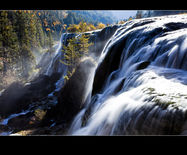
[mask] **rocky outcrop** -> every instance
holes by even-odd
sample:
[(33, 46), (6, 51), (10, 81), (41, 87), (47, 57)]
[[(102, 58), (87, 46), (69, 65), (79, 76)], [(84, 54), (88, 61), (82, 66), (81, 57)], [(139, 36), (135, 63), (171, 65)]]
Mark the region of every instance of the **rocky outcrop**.
[[(119, 61), (124, 47), (126, 43), (126, 40), (121, 41), (123, 42), (119, 42), (119, 44), (116, 44), (113, 46), (111, 48), (107, 53), (104, 60), (101, 63), (97, 69), (96, 72), (94, 79), (93, 89), (92, 94), (93, 95), (100, 92), (105, 84), (109, 75), (114, 71), (118, 69), (120, 62), (121, 61)], [(113, 52), (114, 51), (116, 52)]]
[(109, 40), (114, 34), (118, 28), (120, 26), (115, 25), (113, 26), (109, 26), (101, 30), (94, 31), (89, 33), (84, 33), (90, 35), (90, 41), (94, 43), (94, 45), (90, 47), (90, 54), (96, 56), (94, 57), (99, 57), (101, 55), (102, 51), (104, 48), (106, 44)]
[(4, 91), (0, 97), (0, 115), (3, 117), (5, 117), (13, 113), (17, 113), (28, 108), (31, 103), (36, 101), (40, 100), (45, 97), (52, 91), (55, 89), (55, 83), (59, 78), (59, 74), (57, 73), (55, 74), (54, 74), (50, 77), (45, 75), (41, 75), (37, 78), (26, 85), (16, 82), (12, 84)]
[[(58, 102), (58, 104), (50, 110), (48, 112), (45, 120), (43, 121), (46, 122), (50, 120), (48, 119), (54, 119), (56, 123), (70, 123), (76, 114), (85, 106), (86, 102), (90, 100), (91, 96), (91, 86), (93, 82), (93, 76), (89, 76), (92, 75), (95, 71), (95, 65), (91, 58), (88, 58), (81, 62), (76, 69), (75, 72), (72, 76), (67, 82), (64, 86), (59, 93)], [(90, 89), (89, 87), (90, 84)]]

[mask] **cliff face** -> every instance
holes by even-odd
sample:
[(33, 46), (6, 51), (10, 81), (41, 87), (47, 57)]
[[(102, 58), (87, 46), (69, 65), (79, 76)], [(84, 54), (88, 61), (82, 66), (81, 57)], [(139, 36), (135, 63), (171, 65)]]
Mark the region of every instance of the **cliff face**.
[[(78, 112), (88, 103), (90, 102), (91, 98), (93, 83), (95, 72), (97, 66), (101, 55), (104, 48), (107, 42), (115, 32), (117, 30), (118, 26), (110, 26), (112, 27), (107, 27), (101, 30), (94, 31), (85, 33), (85, 34), (90, 36), (90, 41), (94, 43), (89, 49), (89, 54), (90, 56), (83, 59), (76, 69), (75, 73), (73, 75), (70, 79), (64, 86), (62, 89), (59, 89), (58, 98), (58, 104), (48, 112), (46, 117), (47, 119), (51, 119), (52, 118), (56, 120), (56, 122), (61, 122), (70, 123)], [(69, 36), (73, 34), (68, 34)], [(54, 61), (57, 62), (58, 64), (58, 61)]]
[[(67, 74), (68, 67), (61, 63), (60, 61), (63, 57), (62, 46), (67, 44), (67, 40), (76, 35), (74, 34), (66, 33), (62, 35), (58, 46), (55, 52), (47, 52), (42, 56), (38, 65), (40, 71), (38, 75), (34, 75), (32, 80), (28, 83), (24, 84), (16, 82), (11, 85), (5, 90), (1, 92), (0, 97), (0, 115), (2, 119), (2, 128), (0, 124), (0, 130), (9, 130), (4, 133), (8, 134), (11, 133), (8, 131), (16, 126), (15, 130), (16, 129), (26, 129), (22, 125), (18, 127), (20, 125), (14, 122), (19, 122), (20, 117), (23, 117), (29, 113), (24, 119), (21, 119), (22, 122), (26, 121), (26, 128), (30, 128), (29, 121), (33, 116), (35, 110), (39, 108), (49, 111), (46, 115), (47, 125), (53, 117), (57, 118), (57, 116), (62, 119), (70, 122), (83, 106), (85, 101), (89, 101), (91, 97), (91, 85), (89, 89), (87, 86), (92, 84), (93, 78), (95, 76), (90, 76), (90, 73), (94, 75), (96, 66), (95, 62), (99, 57), (106, 43), (114, 33), (118, 26), (114, 26), (112, 27), (108, 27), (104, 29), (91, 32), (87, 32), (86, 34), (90, 35), (90, 41), (95, 43), (90, 49), (90, 54), (93, 56), (86, 59), (79, 65), (75, 74), (69, 82), (64, 86), (64, 80), (63, 76)], [(11, 124), (11, 129), (10, 129), (3, 125), (3, 120), (10, 120)], [(56, 113), (50, 112), (51, 107), (54, 107)], [(48, 113), (50, 117), (48, 121)], [(53, 106), (57, 104), (57, 106)], [(84, 67), (87, 66), (87, 68)]]

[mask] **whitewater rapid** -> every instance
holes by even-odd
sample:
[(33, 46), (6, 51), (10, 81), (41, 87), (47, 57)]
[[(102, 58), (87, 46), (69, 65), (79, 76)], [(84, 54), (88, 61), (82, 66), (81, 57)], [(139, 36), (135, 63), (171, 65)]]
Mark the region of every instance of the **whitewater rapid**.
[(119, 26), (115, 33), (106, 44), (99, 58), (97, 71), (102, 63), (110, 53), (116, 53), (120, 54), (118, 61), (110, 61), (114, 63), (119, 63), (117, 69), (112, 70), (103, 85), (101, 90), (97, 93), (93, 95), (91, 101), (77, 114), (72, 123), (68, 133), (70, 135), (152, 135), (175, 134), (182, 134), (186, 132), (187, 104), (187, 70), (187, 15), (175, 15), (171, 16), (167, 16), (133, 20)]

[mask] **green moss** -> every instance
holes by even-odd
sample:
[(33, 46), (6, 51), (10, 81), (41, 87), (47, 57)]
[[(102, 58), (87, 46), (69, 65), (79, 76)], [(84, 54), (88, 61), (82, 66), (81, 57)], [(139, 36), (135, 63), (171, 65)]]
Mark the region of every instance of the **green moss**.
[[(177, 102), (173, 101), (175, 98), (179, 98), (179, 96), (168, 96), (167, 98), (167, 94), (163, 93), (157, 93), (154, 88), (148, 87), (150, 88), (146, 88), (142, 89), (144, 93), (145, 93), (151, 96), (147, 99), (145, 100), (149, 102), (154, 102), (155, 104), (160, 106), (161, 108), (165, 109), (170, 105), (171, 105), (175, 108), (176, 108), (178, 107), (174, 104)], [(165, 100), (160, 97), (163, 97), (167, 100)], [(176, 106), (173, 106), (174, 105)]]
[(68, 79), (69, 81), (69, 77), (66, 75), (62, 77), (67, 81)]
[(158, 96), (166, 96), (166, 94), (162, 93), (164, 94), (158, 94)]
[(39, 120), (41, 121), (44, 117), (45, 116), (47, 111), (40, 109), (36, 109), (34, 112), (35, 117)]
[(146, 88), (142, 89), (145, 94), (147, 91), (147, 94), (150, 94), (148, 95), (153, 94), (154, 94), (155, 90), (156, 89), (149, 87), (151, 88)]
[(161, 108), (166, 109), (169, 105), (173, 105), (177, 102), (171, 101), (164, 101), (160, 99), (156, 98), (152, 100), (154, 101), (153, 102), (160, 106)]
[(156, 90), (153, 88), (148, 88), (148, 90), (152, 92)]
[(169, 101), (163, 101), (160, 99), (157, 98), (153, 100), (154, 102), (161, 105), (162, 104), (168, 105), (176, 103), (177, 102)]

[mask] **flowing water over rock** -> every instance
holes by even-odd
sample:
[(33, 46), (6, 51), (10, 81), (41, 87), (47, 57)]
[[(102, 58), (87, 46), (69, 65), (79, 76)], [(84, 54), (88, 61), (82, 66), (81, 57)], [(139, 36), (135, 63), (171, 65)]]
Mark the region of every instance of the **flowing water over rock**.
[[(17, 83), (13, 83), (8, 89), (0, 91), (0, 135), (9, 135), (17, 131), (30, 128), (33, 128), (33, 119), (35, 119), (34, 112), (38, 109), (48, 110), (58, 104), (58, 99), (61, 94), (61, 90), (64, 85), (64, 77), (66, 74), (69, 67), (60, 62), (63, 57), (62, 46), (67, 44), (67, 40), (76, 34), (64, 33), (61, 37), (59, 43), (54, 46), (54, 50), (46, 52), (41, 56), (40, 61), (37, 66), (40, 70), (37, 75), (34, 75), (31, 81), (30, 81), (25, 84)], [(106, 41), (110, 38), (111, 34), (115, 32), (115, 28), (110, 28), (110, 27), (103, 30), (98, 30), (91, 32), (86, 33), (91, 36), (90, 39), (97, 44), (97, 43), (100, 45), (95, 46), (90, 49), (90, 53), (94, 54), (94, 56), (99, 55)], [(92, 84), (88, 82), (85, 86), (85, 93), (81, 96), (84, 98), (83, 101), (88, 101), (91, 95), (91, 90), (87, 86)], [(94, 62), (89, 62), (89, 60), (94, 61), (92, 57), (83, 59), (82, 66), (87, 65), (92, 68)], [(88, 74), (88, 80), (93, 80), (94, 75), (89, 75), (89, 69), (85, 69), (84, 72), (87, 77)], [(109, 29), (112, 31), (101, 37), (99, 36), (103, 34)], [(55, 122), (45, 128), (50, 128), (54, 126)], [(83, 73), (82, 68), (78, 74), (78, 75)], [(39, 126), (38, 121), (36, 126)], [(49, 121), (53, 120), (51, 117)], [(80, 90), (82, 89), (80, 86)]]
[[(89, 104), (87, 104), (75, 118), (72, 124), (68, 134), (79, 135), (141, 135), (184, 134), (186, 129), (187, 109), (187, 70), (186, 58), (187, 54), (187, 16), (183, 15), (167, 16), (130, 21), (118, 28), (116, 32), (111, 38), (102, 52), (97, 70), (95, 76), (94, 86), (97, 91), (93, 90), (93, 95)], [(98, 88), (97, 84), (101, 84), (104, 83)]]
[[(68, 135), (178, 135), (187, 133), (187, 45), (187, 15), (173, 15), (171, 16), (166, 16), (142, 19), (138, 19), (129, 21), (122, 25), (109, 26), (101, 30), (85, 33), (90, 35), (90, 40), (95, 43), (90, 49), (90, 56), (83, 59), (71, 79), (64, 85), (63, 77), (66, 73), (68, 68), (59, 61), (64, 57), (61, 51), (62, 45), (67, 44), (67, 40), (76, 34), (63, 34), (59, 45), (51, 60), (43, 72), (49, 79), (56, 74), (53, 86), (50, 91), (46, 91), (46, 96), (47, 100), (52, 98), (53, 107), (46, 120), (53, 120), (49, 125), (49, 129), (59, 123), (63, 123), (66, 119), (70, 124), (66, 133)], [(9, 119), (25, 113), (20, 111), (20, 113), (12, 114), (1, 122), (1, 126), (7, 124)]]

